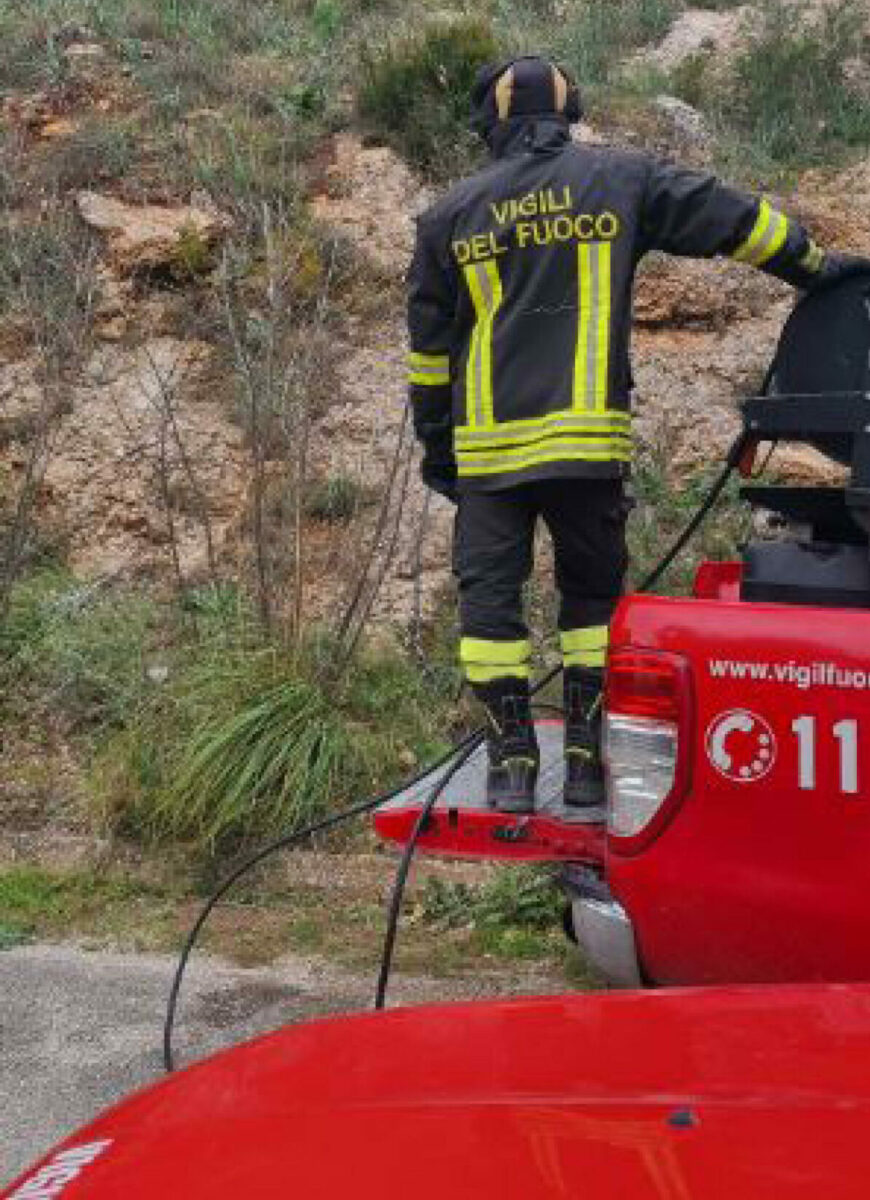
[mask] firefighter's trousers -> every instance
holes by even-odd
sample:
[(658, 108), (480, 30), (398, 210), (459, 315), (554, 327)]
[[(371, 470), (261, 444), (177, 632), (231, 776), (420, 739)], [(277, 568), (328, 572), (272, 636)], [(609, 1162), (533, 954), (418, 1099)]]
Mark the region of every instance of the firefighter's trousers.
[(459, 581), (462, 664), (471, 685), (485, 685), (505, 677), (529, 678), (531, 649), (523, 606), (523, 588), (532, 571), (535, 529), (540, 516), (553, 540), (556, 584), (560, 594), (558, 624), (565, 667), (602, 667), (606, 654), (609, 623), (622, 590), (627, 563), (625, 536), (627, 507), (622, 480), (568, 479), (532, 482), (493, 492), (465, 492), (459, 499), (454, 544), (454, 571)]

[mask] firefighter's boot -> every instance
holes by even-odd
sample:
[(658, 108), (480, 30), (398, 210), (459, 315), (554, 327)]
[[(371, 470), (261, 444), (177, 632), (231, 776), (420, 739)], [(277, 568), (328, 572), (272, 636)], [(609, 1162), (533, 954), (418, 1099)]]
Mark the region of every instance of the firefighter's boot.
[(531, 710), (529, 685), (527, 679), (505, 678), (483, 685), (474, 686), (474, 691), (486, 710), (487, 744), (489, 760), (486, 792), (488, 805), (505, 813), (528, 813), (533, 811), (540, 756)]
[(603, 804), (605, 799), (604, 774), (601, 752), (602, 700), (603, 670), (570, 666), (564, 673), (565, 740), (565, 771), (564, 804), (571, 807), (588, 807)]

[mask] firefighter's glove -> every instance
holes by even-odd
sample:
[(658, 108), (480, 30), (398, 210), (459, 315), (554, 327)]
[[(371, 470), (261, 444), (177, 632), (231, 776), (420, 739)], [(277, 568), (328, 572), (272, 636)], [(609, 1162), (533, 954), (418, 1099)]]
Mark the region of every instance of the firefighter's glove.
[(425, 446), (421, 468), (421, 477), (426, 486), (455, 503), (458, 499), (457, 468), (452, 452), (439, 447)]
[(859, 276), (866, 276), (868, 284), (870, 284), (870, 259), (855, 255), (832, 253), (827, 253), (824, 263), (811, 289), (814, 291), (836, 285), (847, 279)]

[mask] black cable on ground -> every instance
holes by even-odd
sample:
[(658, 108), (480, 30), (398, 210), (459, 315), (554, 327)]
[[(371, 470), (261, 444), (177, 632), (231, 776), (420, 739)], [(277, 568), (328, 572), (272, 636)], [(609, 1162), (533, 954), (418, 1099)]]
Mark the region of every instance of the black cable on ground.
[[(428, 766), (415, 777), (388, 792), (358, 804), (304, 828), (276, 839), (247, 859), (234, 870), (210, 896), (189, 933), (181, 952), (169, 994), (163, 1032), (163, 1061), (165, 1072), (170, 1073), (175, 1070), (172, 1042), (176, 1012), (181, 988), (188, 961), (204, 925), (215, 907), (237, 881), (271, 855), (297, 844), (314, 835), (380, 808), (402, 792), (416, 785), (442, 766), (447, 766), (457, 753), (461, 753), (468, 747), (472, 751), (479, 743), (479, 734), (470, 735), (444, 755), (433, 765)], [(444, 783), (456, 772), (449, 771)]]
[(411, 864), (419, 837), (426, 827), (431, 811), (449, 784), (485, 739), (483, 731), (478, 731), (469, 740), (440, 781), (435, 786), (422, 807), (402, 855), (397, 872), (391, 897), (374, 1004), (376, 1011), (384, 1008), (404, 892)]

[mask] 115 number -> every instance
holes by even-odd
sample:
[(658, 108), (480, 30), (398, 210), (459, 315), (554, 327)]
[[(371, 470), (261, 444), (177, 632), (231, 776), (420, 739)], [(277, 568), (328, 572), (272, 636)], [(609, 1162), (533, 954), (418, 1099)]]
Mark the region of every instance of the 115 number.
[[(839, 745), (840, 791), (847, 795), (859, 795), (859, 724), (856, 719), (842, 720), (833, 726), (832, 732)], [(799, 787), (803, 790), (815, 790), (817, 786), (817, 764), (818, 720), (811, 716), (804, 716), (795, 720), (791, 727), (798, 740), (799, 752)]]

